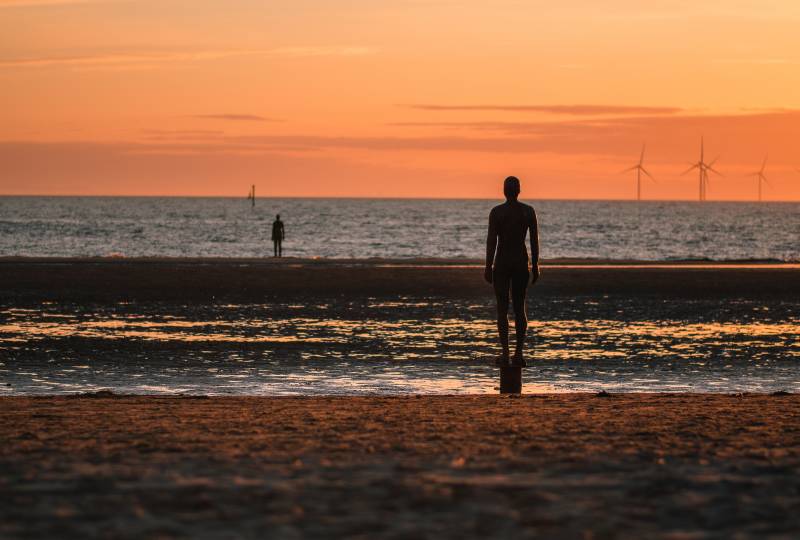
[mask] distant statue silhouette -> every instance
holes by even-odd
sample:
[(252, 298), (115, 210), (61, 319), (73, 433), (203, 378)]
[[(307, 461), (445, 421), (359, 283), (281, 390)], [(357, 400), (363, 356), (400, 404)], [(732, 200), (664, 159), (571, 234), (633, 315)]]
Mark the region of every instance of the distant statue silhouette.
[(526, 305), (526, 293), (530, 275), (528, 267), (529, 260), (525, 244), (526, 234), (530, 231), (532, 284), (539, 279), (539, 251), (538, 224), (535, 210), (530, 206), (519, 202), (520, 182), (516, 177), (510, 176), (504, 180), (504, 191), (506, 202), (493, 208), (490, 214), (486, 250), (485, 280), (493, 284), (497, 305), (497, 324), (502, 352), (495, 362), (499, 365), (509, 365), (508, 313), (510, 292), (515, 315), (516, 347), (512, 365), (526, 366), (523, 354), (525, 335), (527, 328)]
[(272, 239), (274, 247), (274, 257), (282, 257), (282, 242), (285, 237), (285, 232), (284, 225), (280, 218), (280, 215), (276, 215), (276, 218), (272, 226)]

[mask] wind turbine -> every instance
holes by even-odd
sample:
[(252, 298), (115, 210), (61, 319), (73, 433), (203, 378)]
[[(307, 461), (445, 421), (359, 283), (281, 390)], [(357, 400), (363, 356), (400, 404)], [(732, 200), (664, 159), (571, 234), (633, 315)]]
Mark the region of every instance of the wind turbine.
[(253, 207), (254, 209), (255, 203), (255, 185), (252, 185), (247, 197), (247, 199), (251, 201), (251, 207)]
[(699, 175), (699, 201), (705, 201), (709, 179), (708, 171), (714, 172), (716, 175), (723, 176), (713, 168), (714, 163), (719, 159), (719, 156), (709, 163), (704, 162), (704, 141), (702, 136), (701, 141), (700, 157), (699, 161), (691, 165), (690, 168), (683, 172), (682, 175), (684, 175), (695, 169), (698, 169)]
[(637, 201), (641, 201), (641, 174), (644, 173), (648, 177), (654, 181), (655, 181), (654, 177), (643, 167), (643, 162), (645, 150), (645, 145), (643, 144), (639, 162), (635, 165), (627, 169), (623, 170), (620, 174), (626, 173), (635, 170), (637, 173), (636, 177), (637, 181)]
[(767, 156), (766, 154), (761, 167), (758, 171), (752, 173), (747, 176), (752, 176), (756, 177), (758, 185), (758, 201), (761, 202), (762, 200), (762, 182), (764, 182), (771, 186), (768, 180), (764, 174), (764, 172), (767, 160)]

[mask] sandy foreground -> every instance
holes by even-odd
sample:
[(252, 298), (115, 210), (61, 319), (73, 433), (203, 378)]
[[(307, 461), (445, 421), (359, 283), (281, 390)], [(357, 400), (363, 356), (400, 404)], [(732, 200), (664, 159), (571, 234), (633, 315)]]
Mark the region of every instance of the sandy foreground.
[(0, 399), (0, 537), (107, 538), (253, 537), (274, 538), (326, 537), (397, 538), (531, 537), (554, 538), (792, 538), (800, 532), (800, 395), (706, 395), (632, 394), (603, 397), (585, 394), (510, 397), (365, 397), (265, 398), (61, 397)]

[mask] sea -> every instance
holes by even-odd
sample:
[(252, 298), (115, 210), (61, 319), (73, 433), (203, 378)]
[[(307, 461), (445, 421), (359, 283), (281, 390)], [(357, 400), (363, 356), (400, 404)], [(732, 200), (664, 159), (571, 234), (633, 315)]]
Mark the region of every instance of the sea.
[[(0, 197), (0, 256), (119, 257), (263, 257), (271, 254), (271, 225), (278, 213), (285, 225), (284, 256), (319, 258), (458, 258), (479, 259), (484, 256), (486, 227), (490, 209), (501, 201), (490, 200), (367, 199), (257, 199), (254, 207), (244, 198), (71, 197)], [(532, 200), (540, 224), (541, 248), (543, 258), (583, 258), (661, 261), (694, 259), (711, 261), (748, 260), (800, 261), (800, 203), (582, 201)]]
[[(0, 395), (72, 394), (108, 390), (121, 394), (200, 395), (360, 395), (497, 393), (497, 370), (488, 362), (497, 349), (491, 300), (399, 296), (395, 298), (321, 298), (316, 302), (284, 300), (249, 304), (136, 302), (74, 304), (55, 301), (21, 305), (0, 297)], [(488, 212), (499, 200), (260, 199), (252, 207), (248, 200), (227, 198), (0, 197), (0, 256), (65, 257), (262, 257), (271, 255), (271, 224), (278, 213), (286, 226), (285, 256), (310, 258), (479, 259), (483, 256)], [(800, 392), (800, 299), (654, 300), (591, 298), (537, 299), (534, 290), (529, 300), (531, 367), (525, 370), (524, 392)], [(527, 201), (537, 209), (543, 258), (665, 261), (800, 261), (800, 203), (569, 201)]]

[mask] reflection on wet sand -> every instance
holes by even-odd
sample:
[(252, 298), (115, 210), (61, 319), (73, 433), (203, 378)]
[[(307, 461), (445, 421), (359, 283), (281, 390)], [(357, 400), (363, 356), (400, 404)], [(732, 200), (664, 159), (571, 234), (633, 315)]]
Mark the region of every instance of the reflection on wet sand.
[[(123, 304), (91, 310), (46, 303), (37, 308), (0, 309), (0, 347), (7, 352), (0, 358), (0, 373), (11, 382), (0, 393), (45, 393), (82, 391), (105, 387), (139, 393), (267, 394), (480, 393), (496, 391), (496, 372), (485, 364), (494, 347), (494, 326), (484, 306), (468, 302), (405, 298), (390, 301), (368, 300), (364, 305), (337, 305), (335, 301), (308, 307), (302, 304), (227, 305), (203, 307)], [(755, 306), (747, 312), (760, 314), (726, 321), (640, 320), (607, 317), (538, 319), (531, 322), (535, 368), (526, 372), (526, 392), (610, 389), (617, 391), (731, 391), (800, 388), (798, 317), (769, 318), (767, 306)], [(572, 300), (565, 301), (558, 314), (573, 313)], [(586, 300), (579, 309), (587, 311), (600, 303)]]
[[(377, 320), (316, 319), (297, 317), (280, 320), (252, 319), (235, 321), (217, 320), (194, 321), (171, 318), (144, 320), (139, 316), (113, 319), (80, 319), (64, 314), (47, 314), (37, 319), (25, 315), (24, 320), (12, 320), (0, 326), (0, 342), (26, 343), (45, 338), (71, 337), (116, 340), (138, 339), (152, 341), (193, 342), (340, 344), (362, 339), (412, 349), (440, 346), (492, 347), (494, 324), (486, 320), (432, 319), (428, 321), (410, 320), (385, 321)], [(657, 357), (669, 355), (671, 349), (680, 349), (684, 355), (691, 355), (708, 346), (727, 347), (769, 348), (780, 344), (791, 357), (800, 355), (800, 340), (797, 336), (798, 321), (775, 323), (730, 323), (624, 322), (609, 320), (560, 320), (556, 321), (531, 321), (530, 329), (543, 344), (536, 352), (537, 359), (594, 359), (600, 356), (611, 357), (628, 356), (644, 346), (647, 355)], [(61, 322), (42, 322), (58, 317)]]

